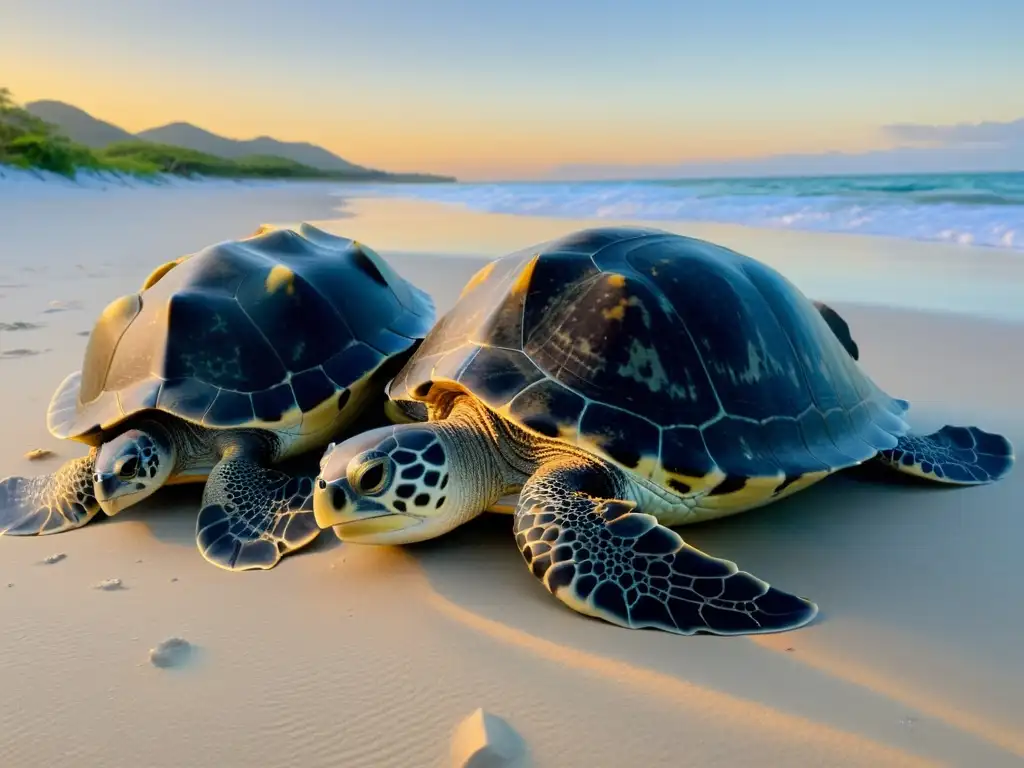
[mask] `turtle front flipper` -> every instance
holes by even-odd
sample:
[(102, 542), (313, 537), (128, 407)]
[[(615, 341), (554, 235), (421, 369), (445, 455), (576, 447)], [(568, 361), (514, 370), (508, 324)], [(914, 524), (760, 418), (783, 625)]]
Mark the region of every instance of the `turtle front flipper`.
[(83, 526), (101, 511), (94, 493), (93, 478), (96, 453), (94, 448), (87, 456), (69, 461), (53, 473), (29, 478), (13, 476), (0, 481), (0, 534), (26, 536), (58, 533)]
[(272, 568), (285, 555), (311, 543), (319, 533), (313, 514), (312, 499), (314, 478), (310, 476), (291, 476), (278, 470), (266, 468), (250, 456), (234, 455), (222, 459), (213, 469), (206, 483), (197, 523), (196, 539), (199, 550), (207, 560), (221, 568), (235, 571)]
[(639, 511), (633, 502), (600, 497), (611, 489), (607, 473), (581, 459), (563, 459), (541, 466), (525, 485), (515, 515), (514, 529), (518, 546), (531, 570), (549, 591), (572, 609), (626, 628), (655, 628), (687, 636), (700, 632), (722, 635), (766, 633), (795, 629), (812, 621), (818, 610), (813, 603), (774, 588), (725, 560), (714, 558), (686, 544), (676, 532), (660, 524), (654, 516)]
[(976, 485), (994, 482), (1008, 474), (1014, 462), (1013, 448), (1008, 439), (1001, 435), (987, 432), (973, 426), (966, 427), (947, 425), (930, 435), (909, 435), (899, 438), (896, 448), (880, 452), (877, 460), (896, 471), (936, 482), (957, 485)]

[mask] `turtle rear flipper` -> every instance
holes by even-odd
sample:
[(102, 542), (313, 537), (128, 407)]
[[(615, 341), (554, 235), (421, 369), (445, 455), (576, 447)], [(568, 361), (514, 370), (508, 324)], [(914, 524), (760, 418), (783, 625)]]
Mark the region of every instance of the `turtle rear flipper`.
[(312, 497), (315, 478), (308, 476), (291, 476), (283, 472), (265, 467), (251, 457), (236, 455), (221, 460), (214, 468), (205, 485), (201, 510), (197, 519), (197, 544), (203, 556), (217, 567), (235, 571), (272, 568), (285, 555), (311, 543), (320, 532), (313, 515)]
[(778, 590), (725, 560), (713, 558), (686, 544), (676, 532), (659, 524), (655, 516), (638, 511), (632, 502), (598, 498), (584, 492), (588, 485), (597, 487), (595, 470), (579, 459), (569, 459), (542, 466), (524, 486), (514, 525), (517, 543), (531, 570), (553, 594), (572, 609), (626, 628), (655, 628), (687, 636), (700, 632), (722, 635), (754, 634), (791, 630), (809, 623), (815, 616), (818, 608), (807, 600)]
[(859, 360), (859, 349), (851, 334), (848, 324), (841, 315), (828, 305), (820, 301), (813, 301), (814, 306), (843, 346), (854, 360)]
[(956, 485), (976, 485), (994, 482), (1008, 474), (1014, 462), (1013, 448), (1008, 439), (999, 434), (986, 432), (974, 426), (967, 427), (947, 425), (930, 435), (908, 435), (900, 438), (896, 447), (879, 453), (878, 461), (899, 472), (937, 482)]
[(94, 493), (93, 480), (96, 451), (92, 450), (87, 456), (69, 461), (54, 473), (30, 478), (13, 476), (0, 481), (0, 534), (26, 536), (58, 533), (83, 526), (101, 511)]

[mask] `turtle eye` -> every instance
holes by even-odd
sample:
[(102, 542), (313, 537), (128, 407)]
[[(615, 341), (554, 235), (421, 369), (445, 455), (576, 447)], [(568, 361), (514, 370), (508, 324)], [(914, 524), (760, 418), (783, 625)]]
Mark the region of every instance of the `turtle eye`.
[(118, 469), (117, 473), (119, 478), (124, 479), (131, 479), (136, 476), (138, 467), (138, 459), (135, 457), (131, 457), (124, 461)]
[(387, 487), (390, 479), (390, 461), (387, 457), (368, 462), (357, 468), (350, 481), (353, 490), (362, 495), (377, 495)]

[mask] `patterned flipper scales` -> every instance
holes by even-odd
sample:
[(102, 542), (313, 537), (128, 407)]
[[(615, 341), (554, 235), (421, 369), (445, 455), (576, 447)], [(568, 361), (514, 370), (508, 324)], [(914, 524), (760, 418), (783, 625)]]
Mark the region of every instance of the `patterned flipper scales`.
[(227, 570), (237, 571), (273, 568), (284, 555), (311, 544), (319, 532), (313, 513), (312, 501), (314, 478), (310, 476), (291, 476), (277, 470), (266, 468), (246, 456), (224, 458), (213, 470), (206, 483), (200, 512), (197, 521), (197, 545), (203, 556), (212, 563)]
[(69, 461), (52, 474), (27, 478), (12, 476), (0, 481), (0, 534), (25, 536), (53, 534), (81, 527), (94, 518), (101, 511), (93, 491), (93, 477), (96, 452), (92, 450), (87, 456)]
[(818, 610), (813, 603), (774, 588), (725, 560), (713, 558), (686, 544), (676, 532), (659, 524), (655, 516), (637, 511), (633, 502), (597, 498), (584, 492), (592, 472), (583, 461), (545, 465), (523, 487), (514, 526), (517, 543), (533, 574), (560, 600), (574, 610), (626, 628), (655, 628), (687, 636), (700, 632), (721, 635), (756, 634), (795, 629), (812, 621)]
[(899, 438), (898, 445), (893, 449), (880, 452), (877, 459), (894, 470), (936, 482), (958, 485), (977, 485), (995, 482), (1009, 473), (1014, 462), (1013, 447), (1003, 435), (986, 432), (976, 427), (964, 427), (947, 425), (930, 435), (910, 435)]

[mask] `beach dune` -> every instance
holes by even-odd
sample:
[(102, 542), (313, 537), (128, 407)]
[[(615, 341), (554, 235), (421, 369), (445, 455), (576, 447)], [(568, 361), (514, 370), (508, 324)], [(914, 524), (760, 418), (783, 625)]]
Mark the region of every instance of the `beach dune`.
[[(402, 548), (343, 545), (330, 534), (269, 572), (230, 573), (208, 565), (195, 548), (194, 529), (201, 488), (171, 487), (120, 516), (55, 536), (0, 539), (0, 765), (147, 766), (440, 766), (450, 764), (457, 725), (479, 708), (502, 719), (522, 737), (532, 765), (1014, 766), (1024, 764), (1024, 582), (1019, 575), (1024, 478), (1019, 469), (999, 484), (973, 488), (947, 488), (908, 482), (864, 468), (833, 477), (788, 499), (742, 515), (679, 530), (688, 542), (819, 604), (820, 616), (805, 630), (751, 638), (691, 637), (621, 629), (573, 613), (551, 597), (525, 568), (505, 516), (487, 515), (436, 541)], [(443, 313), (484, 260), (594, 223), (471, 213), (426, 203), (338, 198), (327, 184), (269, 184), (40, 192), (0, 197), (0, 476), (46, 473), (86, 448), (54, 440), (45, 430), (45, 408), (56, 385), (78, 366), (94, 317), (112, 298), (135, 289), (155, 265), (215, 242), (248, 234), (261, 224), (309, 223), (360, 240), (382, 253), (400, 273), (430, 292)], [(920, 295), (933, 287), (983, 303), (984, 283), (998, 273), (1000, 290), (1024, 296), (1024, 266), (987, 250), (863, 237), (676, 224), (666, 228), (715, 240), (773, 264), (814, 297), (829, 301), (847, 318), (867, 372), (886, 390), (913, 403), (909, 416), (914, 429), (928, 432), (946, 423), (976, 425), (1024, 445), (1019, 383), (1024, 372), (1024, 328), (1011, 312), (974, 313), (970, 301), (940, 313)], [(54, 456), (28, 459), (32, 449), (53, 450)]]

